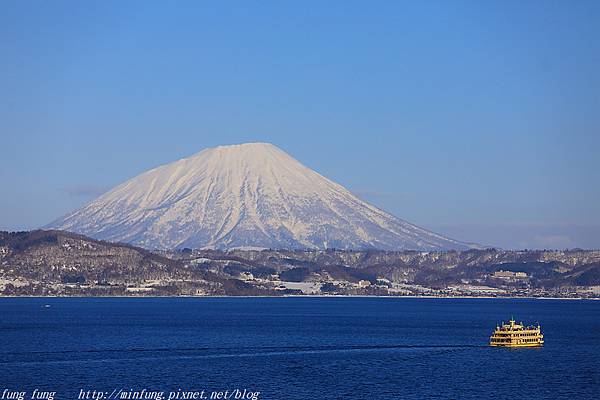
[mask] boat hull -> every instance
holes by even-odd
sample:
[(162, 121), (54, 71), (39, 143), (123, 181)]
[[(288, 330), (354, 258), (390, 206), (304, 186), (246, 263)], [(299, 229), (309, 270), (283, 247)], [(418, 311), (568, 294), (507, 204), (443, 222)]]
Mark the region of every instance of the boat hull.
[(490, 346), (495, 347), (541, 347), (543, 346), (543, 342), (541, 343), (524, 343), (516, 344), (518, 343), (510, 344), (504, 344), (490, 343)]

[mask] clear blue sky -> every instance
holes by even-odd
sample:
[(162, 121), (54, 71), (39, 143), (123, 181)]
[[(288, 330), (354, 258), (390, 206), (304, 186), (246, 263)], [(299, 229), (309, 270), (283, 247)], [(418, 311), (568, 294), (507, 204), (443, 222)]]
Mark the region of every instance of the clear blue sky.
[(256, 141), (273, 142), (308, 166), (348, 187), (362, 198), (408, 221), (461, 239), (506, 247), (600, 247), (600, 1), (226, 1), (222, 2), (80, 1), (6, 1), (0, 3), (0, 229), (28, 229), (39, 227), (94, 198), (99, 193), (143, 171), (216, 145)]

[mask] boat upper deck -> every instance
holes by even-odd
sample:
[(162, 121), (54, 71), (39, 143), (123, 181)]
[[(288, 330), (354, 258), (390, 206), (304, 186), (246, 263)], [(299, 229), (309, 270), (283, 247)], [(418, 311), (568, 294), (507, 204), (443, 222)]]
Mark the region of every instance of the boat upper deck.
[(490, 339), (490, 344), (493, 346), (508, 346), (512, 347), (529, 346), (537, 346), (543, 344), (543, 337), (540, 326), (524, 326), (521, 322), (520, 324), (511, 319), (507, 325), (503, 323), (499, 326), (497, 326)]

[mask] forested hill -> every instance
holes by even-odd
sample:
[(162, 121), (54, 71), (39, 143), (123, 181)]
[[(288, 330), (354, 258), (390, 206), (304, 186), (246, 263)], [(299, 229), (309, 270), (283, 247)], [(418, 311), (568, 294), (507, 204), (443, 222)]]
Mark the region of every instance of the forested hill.
[(451, 296), (462, 295), (591, 297), (598, 296), (600, 285), (600, 251), (568, 250), (503, 251), (495, 249), (439, 252), (414, 252), (317, 250), (313, 251), (186, 250), (153, 252), (129, 245), (94, 240), (84, 236), (60, 231), (32, 231), (28, 232), (0, 232), (0, 294), (7, 295), (258, 295), (325, 294), (352, 295), (434, 295)]

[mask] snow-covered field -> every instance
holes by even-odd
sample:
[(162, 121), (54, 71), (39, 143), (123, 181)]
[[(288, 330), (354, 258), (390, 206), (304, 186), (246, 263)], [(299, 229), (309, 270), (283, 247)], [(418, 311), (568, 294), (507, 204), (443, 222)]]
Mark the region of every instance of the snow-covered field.
[(320, 290), (322, 283), (314, 282), (294, 282), (278, 281), (277, 284), (281, 286), (285, 286), (286, 289), (301, 290), (305, 294), (317, 294), (321, 293)]

